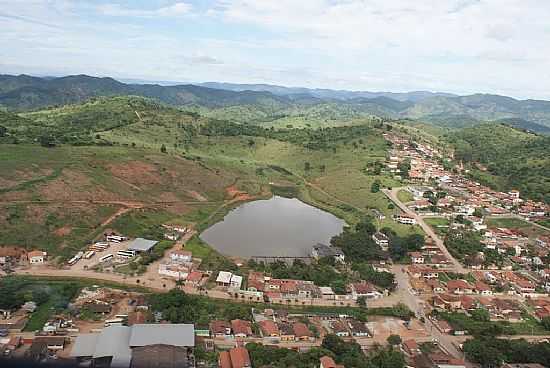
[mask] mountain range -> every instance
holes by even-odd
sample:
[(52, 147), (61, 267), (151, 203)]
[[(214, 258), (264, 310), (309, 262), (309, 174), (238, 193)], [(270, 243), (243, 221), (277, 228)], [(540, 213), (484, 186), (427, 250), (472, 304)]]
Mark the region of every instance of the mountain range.
[(263, 84), (235, 84), (210, 82), (194, 85), (127, 84), (108, 77), (102, 78), (80, 75), (52, 78), (43, 78), (24, 75), (0, 75), (0, 108), (17, 112), (34, 110), (46, 107), (83, 102), (93, 97), (124, 95), (136, 95), (155, 99), (166, 104), (200, 112), (215, 117), (222, 117), (241, 122), (262, 122), (284, 117), (307, 116), (325, 116), (329, 119), (342, 119), (377, 116), (389, 119), (413, 119), (448, 128), (458, 128), (477, 125), (481, 122), (496, 121), (539, 133), (550, 133), (550, 101), (534, 100), (518, 100), (510, 97), (486, 94), (475, 94), (466, 96), (422, 91), (404, 93), (351, 91), (286, 87)]

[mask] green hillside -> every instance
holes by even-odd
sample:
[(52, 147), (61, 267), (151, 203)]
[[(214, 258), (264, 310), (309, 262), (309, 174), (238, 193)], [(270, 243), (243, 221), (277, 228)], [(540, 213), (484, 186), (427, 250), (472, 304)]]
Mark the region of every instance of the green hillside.
[(505, 190), (514, 188), (520, 190), (522, 194), (530, 198), (550, 202), (550, 136), (540, 136), (513, 128), (505, 125), (491, 124), (485, 124), (455, 132), (448, 138), (456, 148), (456, 158), (467, 163), (480, 162), (488, 171), (483, 171), (474, 167), (473, 175), (477, 179), (487, 183), (498, 189)]
[[(244, 191), (252, 198), (262, 198), (273, 193), (295, 196), (318, 207), (325, 209), (354, 224), (373, 208), (378, 208), (389, 216), (394, 212), (383, 193), (371, 193), (371, 187), (376, 179), (386, 186), (398, 185), (391, 177), (369, 174), (365, 169), (375, 162), (384, 160), (388, 146), (381, 134), (386, 131), (385, 125), (368, 119), (355, 121), (353, 125), (318, 129), (274, 129), (213, 119), (167, 106), (146, 98), (129, 96), (95, 98), (84, 103), (22, 114), (1, 113), (6, 127), (0, 146), (0, 236), (4, 244), (46, 249), (54, 255), (68, 257), (109, 227), (132, 236), (160, 237), (158, 225), (165, 222), (194, 224), (200, 229), (219, 219), (233, 206), (229, 187)], [(389, 226), (404, 235), (421, 230), (396, 224), (389, 218), (380, 225)], [(46, 143), (42, 138), (45, 134), (50, 138)]]
[(95, 97), (136, 96), (150, 98), (165, 104), (195, 112), (212, 118), (267, 126), (284, 127), (295, 124), (291, 121), (296, 119), (296, 127), (323, 127), (344, 125), (351, 119), (376, 117), (386, 119), (413, 119), (448, 128), (460, 128), (474, 126), (487, 121), (501, 121), (516, 127), (546, 134), (550, 125), (550, 102), (537, 100), (518, 100), (503, 96), (483, 94), (460, 96), (422, 92), (403, 94), (296, 89), (268, 88), (264, 90), (262, 86), (252, 86), (254, 90), (235, 87), (225, 87), (212, 88), (196, 85), (163, 86), (154, 84), (125, 84), (110, 78), (98, 78), (82, 75), (46, 79), (22, 75), (18, 76), (0, 75), (0, 108), (21, 112), (83, 102)]

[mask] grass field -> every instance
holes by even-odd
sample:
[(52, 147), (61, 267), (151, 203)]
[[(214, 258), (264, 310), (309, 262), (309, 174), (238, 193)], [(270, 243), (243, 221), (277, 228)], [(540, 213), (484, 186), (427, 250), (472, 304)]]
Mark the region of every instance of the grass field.
[(429, 226), (433, 228), (436, 233), (440, 235), (445, 235), (448, 231), (449, 224), (449, 220), (445, 218), (425, 218), (424, 220)]
[(496, 217), (486, 218), (486, 223), (488, 227), (499, 227), (506, 228), (517, 229), (521, 230), (531, 237), (535, 237), (541, 235), (550, 235), (550, 231), (548, 231), (531, 223), (518, 218), (508, 218)]
[(413, 201), (414, 199), (413, 195), (407, 190), (399, 190), (397, 194), (398, 199), (402, 202), (405, 203)]

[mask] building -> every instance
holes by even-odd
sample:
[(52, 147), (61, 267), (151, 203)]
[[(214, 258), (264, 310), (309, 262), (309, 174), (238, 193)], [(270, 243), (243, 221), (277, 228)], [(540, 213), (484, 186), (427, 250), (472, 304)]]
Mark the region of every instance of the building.
[(236, 275), (226, 271), (220, 271), (216, 280), (217, 286), (228, 287), (232, 289), (239, 290), (241, 289), (243, 279), (242, 276)]
[(215, 320), (210, 322), (209, 326), (210, 332), (213, 337), (223, 337), (223, 338), (231, 336), (232, 332), (231, 325), (229, 322), (221, 320)]
[(245, 347), (237, 347), (231, 349), (227, 351), (220, 352), (218, 362), (218, 368), (247, 368), (251, 367), (251, 362), (250, 357), (248, 351)]
[(280, 335), (279, 329), (277, 325), (274, 321), (270, 320), (265, 320), (258, 322), (262, 336), (265, 337), (279, 337)]
[(365, 323), (357, 320), (352, 319), (347, 321), (347, 324), (352, 336), (357, 337), (370, 337), (371, 335), (370, 331), (367, 327)]
[(296, 322), (292, 324), (293, 331), (295, 336), (296, 341), (312, 341), (314, 340), (314, 336), (310, 329), (309, 329), (307, 325), (301, 322)]
[(231, 323), (231, 328), (235, 337), (239, 337), (243, 338), (252, 336), (253, 335), (251, 322), (247, 321), (238, 319), (236, 320), (232, 320)]
[(393, 218), (399, 223), (409, 225), (416, 225), (417, 222), (415, 218), (411, 216), (407, 215), (397, 215)]
[(231, 279), (233, 275), (231, 272), (224, 271), (220, 271), (216, 279), (216, 282), (218, 286), (229, 287), (231, 283)]
[(348, 286), (351, 293), (352, 299), (356, 300), (360, 297), (365, 297), (368, 299), (376, 299), (380, 298), (384, 295), (378, 291), (374, 285), (365, 281), (361, 281), (363, 282), (353, 283)]
[(334, 334), (340, 337), (349, 337), (350, 333), (343, 322), (339, 320), (335, 320), (330, 323), (330, 327)]
[(345, 259), (345, 256), (343, 252), (340, 248), (332, 247), (320, 243), (315, 245), (312, 250), (312, 254), (313, 258), (318, 259), (327, 257), (331, 257), (335, 259), (335, 261), (344, 263)]
[(46, 261), (47, 253), (43, 251), (41, 251), (35, 250), (37, 251), (32, 251), (28, 252), (28, 259), (30, 264), (33, 265), (42, 264)]
[(192, 252), (184, 250), (175, 250), (170, 253), (170, 258), (172, 262), (181, 263), (191, 263), (192, 261)]
[(91, 362), (92, 366), (96, 366), (116, 368), (143, 368), (153, 366), (161, 368), (183, 368), (194, 367), (193, 349), (195, 345), (194, 328), (193, 324), (137, 324), (130, 327), (126, 326), (112, 326), (104, 328), (100, 333), (82, 334), (78, 336), (69, 355), (81, 362)]
[(137, 238), (132, 241), (128, 247), (128, 250), (134, 251), (139, 253), (148, 252), (157, 244), (158, 244), (158, 241), (145, 239), (143, 238)]
[(387, 251), (389, 247), (389, 238), (384, 234), (380, 232), (378, 232), (374, 234), (373, 233), (372, 238), (375, 242), (382, 250)]
[(464, 280), (459, 279), (457, 280), (449, 280), (447, 283), (447, 290), (449, 293), (458, 294), (472, 294), (473, 292), (473, 288), (469, 283)]
[(424, 264), (425, 262), (425, 257), (419, 252), (410, 252), (409, 255), (411, 259), (411, 263), (414, 264)]

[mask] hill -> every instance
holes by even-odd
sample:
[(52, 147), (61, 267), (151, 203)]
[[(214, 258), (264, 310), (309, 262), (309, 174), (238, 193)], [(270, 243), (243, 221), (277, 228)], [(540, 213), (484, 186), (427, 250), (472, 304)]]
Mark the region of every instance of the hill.
[[(2, 112), (7, 130), (0, 143), (0, 238), (4, 244), (34, 248), (38, 247), (65, 258), (80, 249), (108, 228), (131, 236), (162, 237), (159, 226), (163, 223), (191, 224), (200, 229), (217, 220), (242, 199), (263, 198), (273, 193), (295, 196), (316, 206), (327, 210), (354, 224), (368, 212), (367, 207), (376, 207), (389, 216), (394, 213), (383, 193), (372, 193), (370, 189), (375, 180), (380, 180), (382, 185), (393, 186), (397, 184), (391, 177), (367, 173), (365, 167), (384, 160), (388, 146), (382, 135), (386, 128), (383, 124), (357, 120), (354, 125), (319, 129), (274, 129), (219, 120), (180, 110), (148, 98), (132, 96), (94, 97), (84, 103), (20, 114)], [(398, 225), (391, 220), (384, 220), (384, 226), (390, 226), (403, 235), (418, 230)], [(236, 200), (235, 193), (239, 191), (243, 193)], [(44, 134), (51, 139), (43, 143)]]
[(474, 178), (501, 190), (519, 189), (523, 195), (532, 199), (550, 202), (550, 137), (537, 135), (505, 125), (483, 124), (478, 126), (464, 129), (449, 135), (449, 141), (456, 147), (455, 158), (471, 164), (481, 162), (482, 166), (472, 165)]
[(440, 127), (457, 128), (472, 126), (489, 121), (503, 121), (527, 130), (545, 133), (545, 127), (550, 127), (550, 102), (537, 100), (517, 100), (509, 97), (485, 94), (458, 96), (442, 93), (420, 92), (398, 93), (341, 91), (285, 87), (266, 85), (240, 85), (211, 83), (193, 85), (124, 84), (111, 78), (98, 78), (82, 75), (53, 78), (39, 78), (22, 75), (18, 76), (2, 75), (0, 79), (0, 107), (13, 111), (27, 111), (53, 106), (84, 102), (90, 98), (104, 96), (139, 96), (154, 99), (160, 102), (216, 118), (221, 118), (233, 121), (279, 127), (294, 125), (291, 120), (297, 120), (296, 125), (316, 127), (346, 125), (345, 121), (351, 119), (377, 117), (392, 119), (412, 119), (431, 123)]

